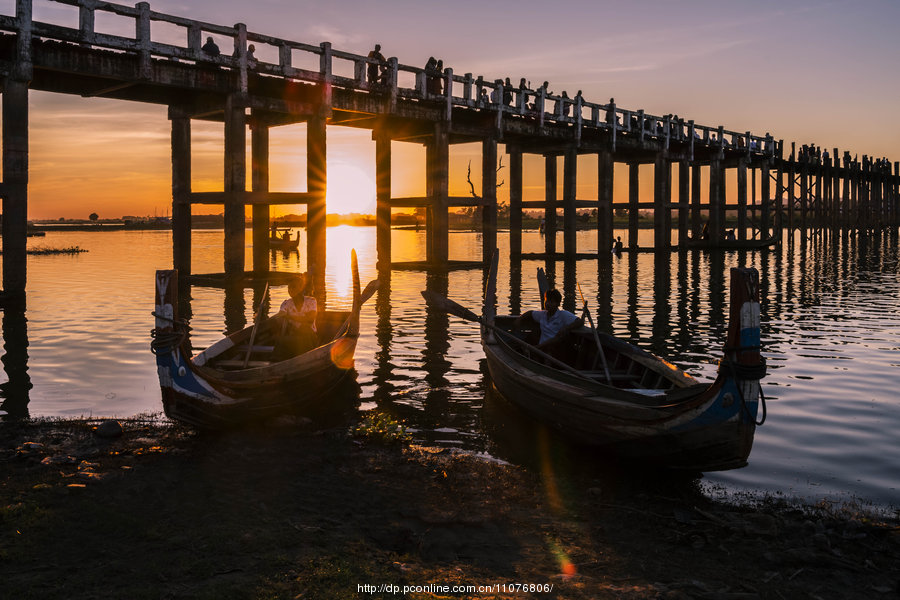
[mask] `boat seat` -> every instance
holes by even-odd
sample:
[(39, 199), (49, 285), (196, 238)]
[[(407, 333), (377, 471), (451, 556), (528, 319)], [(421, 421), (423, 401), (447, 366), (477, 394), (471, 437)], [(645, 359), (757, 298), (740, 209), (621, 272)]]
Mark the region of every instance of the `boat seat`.
[(666, 391), (656, 389), (634, 388), (629, 389), (624, 389), (624, 391), (640, 394), (644, 396), (653, 397), (663, 397), (666, 395)]
[[(637, 380), (639, 375), (617, 372), (610, 372), (610, 378), (614, 381), (620, 381)], [(589, 371), (585, 370), (579, 372), (590, 378), (595, 378), (605, 380), (607, 374), (603, 371)]]
[(229, 360), (222, 360), (216, 361), (211, 365), (215, 368), (228, 369), (257, 368), (272, 365), (271, 361), (248, 361), (246, 367), (244, 365), (244, 360), (240, 359), (231, 359)]
[[(253, 345), (251, 351), (254, 353), (270, 353), (274, 351), (274, 346), (266, 345)], [(246, 353), (248, 350), (248, 345), (244, 344), (237, 347), (238, 351)]]

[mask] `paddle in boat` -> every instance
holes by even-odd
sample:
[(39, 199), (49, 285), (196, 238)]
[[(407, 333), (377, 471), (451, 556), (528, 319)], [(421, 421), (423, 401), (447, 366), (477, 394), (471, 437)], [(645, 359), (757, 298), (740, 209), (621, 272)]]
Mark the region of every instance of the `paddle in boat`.
[(225, 337), (193, 357), (187, 342), (187, 324), (178, 319), (177, 270), (161, 270), (156, 272), (156, 289), (155, 326), (151, 348), (156, 357), (164, 410), (168, 417), (205, 429), (218, 429), (283, 414), (309, 415), (326, 408), (333, 394), (346, 380), (355, 374), (353, 358), (358, 337), (360, 308), (378, 289), (378, 280), (372, 280), (361, 293), (356, 254), (353, 250), (351, 257), (353, 281), (353, 303), (351, 311), (319, 311), (315, 322), (320, 345), (304, 353), (278, 361), (272, 360), (278, 336), (284, 335), (283, 319), (277, 316), (261, 318), (266, 292), (253, 325)]
[(496, 254), (486, 286), (483, 310), (480, 317), (455, 302), (429, 291), (422, 292), (427, 302), (454, 315), (481, 323), (481, 337), (492, 384), (502, 396), (536, 419), (558, 429), (568, 439), (578, 444), (598, 447), (622, 457), (678, 469), (709, 472), (746, 466), (756, 427), (765, 420), (765, 400), (759, 383), (765, 374), (765, 362), (760, 353), (759, 273), (753, 268), (732, 268), (730, 322), (716, 379), (711, 383), (701, 383), (673, 364), (618, 338), (597, 332), (592, 323), (571, 332), (561, 354), (551, 355), (535, 347), (540, 332), (528, 327), (516, 328), (517, 316), (495, 316), (494, 304), (497, 264)]

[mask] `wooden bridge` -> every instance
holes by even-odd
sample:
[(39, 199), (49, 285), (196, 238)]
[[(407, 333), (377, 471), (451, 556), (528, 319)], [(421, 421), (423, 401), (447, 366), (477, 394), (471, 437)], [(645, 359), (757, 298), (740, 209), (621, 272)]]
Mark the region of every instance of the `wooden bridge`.
[[(70, 9), (70, 23), (33, 21), (32, 0), (16, 0), (16, 15), (0, 15), (0, 80), (3, 97), (3, 223), (3, 287), (5, 294), (24, 294), (28, 166), (28, 89), (167, 105), (171, 122), (173, 263), (182, 273), (190, 273), (192, 204), (225, 205), (224, 277), (235, 279), (244, 276), (245, 206), (252, 206), (253, 273), (267, 273), (270, 205), (305, 204), (308, 211), (308, 267), (324, 280), (325, 249), (326, 127), (332, 125), (371, 129), (376, 148), (377, 241), (379, 268), (391, 268), (390, 213), (396, 207), (426, 207), (427, 253), (421, 265), (449, 267), (448, 211), (455, 207), (481, 207), (485, 257), (497, 243), (496, 168), (500, 142), (509, 154), (510, 234), (511, 254), (522, 254), (522, 210), (543, 210), (548, 231), (558, 230), (557, 209), (562, 209), (563, 249), (556, 249), (556, 235), (546, 235), (544, 257), (575, 257), (576, 211), (595, 208), (600, 255), (613, 245), (613, 211), (624, 208), (629, 214), (628, 250), (637, 250), (638, 211), (653, 211), (655, 251), (670, 251), (675, 228), (682, 243), (706, 224), (712, 244), (724, 239), (726, 211), (737, 211), (737, 237), (777, 238), (798, 228), (827, 227), (869, 228), (898, 225), (898, 164), (863, 157), (862, 161), (810, 147), (787, 153), (784, 144), (772, 137), (702, 125), (673, 115), (660, 116), (584, 99), (580, 92), (571, 98), (538, 90), (507, 87), (502, 80), (406, 65), (395, 59), (372, 58), (334, 49), (329, 42), (311, 45), (248, 31), (245, 25), (222, 26), (155, 12), (143, 1), (133, 7), (97, 0), (45, 0)], [(277, 193), (268, 191), (269, 129), (276, 126), (304, 122), (307, 128), (307, 192)], [(222, 191), (199, 193), (191, 190), (191, 119), (224, 121), (225, 170)], [(391, 197), (391, 141), (403, 141), (425, 145), (426, 197)], [(449, 196), (449, 145), (481, 142), (483, 163), (480, 197)], [(543, 201), (523, 201), (523, 154), (545, 156), (546, 192)], [(597, 155), (598, 193), (593, 199), (576, 198), (577, 156)], [(626, 202), (613, 201), (614, 163), (628, 164), (629, 195)], [(654, 166), (652, 202), (640, 202), (638, 169), (646, 163)], [(100, 31), (95, 24), (98, 13), (128, 23), (124, 31)], [(726, 177), (730, 170), (737, 174), (737, 201), (726, 205)], [(202, 49), (205, 37), (214, 37), (225, 47), (215, 56)], [(246, 130), (251, 134), (251, 174), (246, 173)], [(557, 190), (557, 158), (563, 156), (563, 190)], [(678, 167), (678, 190), (672, 190), (672, 166)], [(701, 197), (702, 174), (708, 175), (708, 192)], [(269, 63), (255, 54), (278, 57)]]

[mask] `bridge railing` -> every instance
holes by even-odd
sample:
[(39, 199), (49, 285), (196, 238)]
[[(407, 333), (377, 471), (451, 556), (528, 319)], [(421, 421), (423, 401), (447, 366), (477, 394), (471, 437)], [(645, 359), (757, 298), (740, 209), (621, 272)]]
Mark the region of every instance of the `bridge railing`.
[[(360, 90), (387, 97), (393, 109), (398, 98), (434, 103), (444, 109), (447, 120), (457, 106), (495, 112), (498, 129), (504, 117), (536, 120), (541, 125), (572, 126), (579, 141), (585, 128), (610, 131), (614, 148), (619, 135), (661, 141), (667, 149), (670, 143), (688, 144), (692, 154), (695, 146), (745, 150), (748, 155), (774, 156), (775, 144), (771, 135), (760, 136), (700, 125), (671, 115), (655, 116), (644, 112), (619, 108), (612, 100), (607, 104), (586, 102), (579, 91), (574, 97), (549, 93), (543, 86), (536, 90), (507, 87), (501, 79), (490, 80), (470, 73), (458, 76), (450, 68), (439, 71), (401, 64), (395, 57), (382, 61), (335, 49), (327, 42), (313, 45), (248, 31), (244, 23), (229, 27), (152, 11), (148, 2), (139, 2), (133, 7), (100, 0), (16, 0), (16, 15), (0, 15), (0, 30), (15, 32), (18, 37), (18, 60), (30, 63), (31, 38), (39, 38), (138, 54), (141, 60), (141, 77), (151, 77), (151, 57), (210, 64), (238, 71), (240, 91), (247, 92), (249, 71), (307, 82), (325, 84), (323, 101), (330, 105), (332, 87)], [(74, 7), (71, 26), (33, 21), (34, 3), (45, 6), (62, 5)], [(131, 24), (112, 32), (97, 31), (97, 15), (105, 18), (111, 15)], [(203, 50), (203, 36), (211, 37), (225, 45), (216, 56)]]

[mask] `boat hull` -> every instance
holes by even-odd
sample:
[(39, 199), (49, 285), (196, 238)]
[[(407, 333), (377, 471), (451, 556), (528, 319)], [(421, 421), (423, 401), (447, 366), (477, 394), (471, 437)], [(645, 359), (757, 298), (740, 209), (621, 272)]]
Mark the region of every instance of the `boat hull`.
[(500, 394), (532, 417), (561, 432), (563, 437), (576, 444), (596, 447), (626, 458), (644, 461), (671, 468), (708, 471), (745, 467), (752, 445), (759, 402), (756, 395), (740, 398), (734, 379), (721, 377), (707, 387), (695, 386), (696, 391), (673, 404), (650, 406), (639, 394), (597, 383), (587, 383), (561, 373), (554, 377), (545, 376), (542, 365), (529, 365), (531, 361), (499, 341), (483, 343), (492, 384)]

